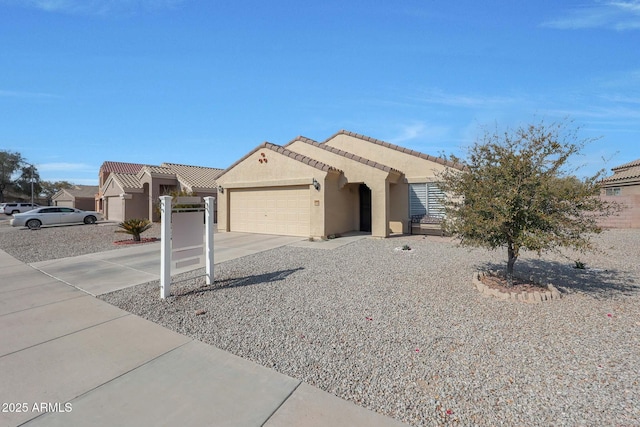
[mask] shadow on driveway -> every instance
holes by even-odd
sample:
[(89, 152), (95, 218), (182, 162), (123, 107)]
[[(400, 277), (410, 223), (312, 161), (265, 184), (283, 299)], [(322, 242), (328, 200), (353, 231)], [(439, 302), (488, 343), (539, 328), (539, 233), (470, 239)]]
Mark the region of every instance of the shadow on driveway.
[(251, 285), (266, 284), (284, 280), (289, 276), (300, 270), (305, 270), (301, 267), (290, 269), (267, 273), (237, 278), (231, 278), (220, 281), (216, 280), (213, 285), (205, 285), (197, 289), (175, 294), (176, 297), (181, 297), (200, 294), (217, 290), (248, 286)]

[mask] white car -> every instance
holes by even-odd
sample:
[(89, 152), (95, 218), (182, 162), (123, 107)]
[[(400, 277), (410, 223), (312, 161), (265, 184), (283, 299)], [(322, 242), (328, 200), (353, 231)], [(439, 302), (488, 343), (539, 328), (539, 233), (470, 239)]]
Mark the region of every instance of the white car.
[(97, 221), (104, 219), (101, 213), (93, 211), (84, 211), (77, 209), (66, 207), (43, 207), (23, 213), (14, 214), (10, 222), (13, 227), (25, 226), (31, 229), (37, 229), (44, 225), (49, 225), (72, 224), (76, 223), (93, 224)]
[(12, 202), (14, 203), (0, 203), (0, 214), (3, 213), (9, 216), (13, 214), (22, 213), (41, 207), (37, 204), (25, 203)]

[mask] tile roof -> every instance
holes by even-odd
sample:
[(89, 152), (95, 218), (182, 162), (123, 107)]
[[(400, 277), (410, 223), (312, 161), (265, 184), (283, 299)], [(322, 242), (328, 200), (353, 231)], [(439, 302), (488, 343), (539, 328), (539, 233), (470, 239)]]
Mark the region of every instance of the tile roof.
[(628, 167), (624, 169), (614, 168), (614, 173), (612, 176), (605, 178), (600, 181), (602, 183), (611, 183), (625, 181), (636, 181), (640, 183), (640, 163), (635, 166)]
[(120, 173), (135, 174), (139, 172), (145, 165), (141, 164), (120, 162), (105, 161), (100, 168), (100, 172), (109, 172)]
[(318, 143), (318, 142), (306, 137), (299, 136), (284, 146), (285, 147), (290, 145), (297, 141), (300, 141), (308, 144), (325, 150), (344, 157), (358, 162), (378, 169), (384, 171), (388, 173), (393, 172), (400, 174), (402, 174), (402, 172), (396, 169), (390, 167), (365, 158), (359, 156), (327, 145)]
[(612, 171), (616, 171), (618, 170), (625, 169), (633, 167), (640, 166), (640, 159), (638, 159), (633, 161), (632, 161), (616, 167), (612, 168)]
[(175, 175), (174, 171), (169, 168), (161, 166), (147, 165), (145, 165), (137, 174), (138, 178), (141, 178), (142, 176), (145, 172), (151, 174), (160, 174), (169, 175), (175, 177)]
[(229, 171), (252, 155), (252, 154), (261, 149), (268, 149), (281, 154), (285, 156), (301, 162), (320, 170), (327, 172), (342, 172), (342, 171), (326, 164), (294, 152), (283, 147), (269, 142), (264, 142), (253, 150), (224, 170), (219, 176), (222, 176)]
[(347, 135), (362, 140), (398, 151), (424, 159), (450, 167), (462, 170), (463, 169), (462, 165), (457, 164), (448, 160), (442, 158), (429, 155), (413, 150), (395, 145), (387, 142), (345, 130), (341, 130), (327, 139), (326, 142), (334, 138), (339, 135)]
[(128, 189), (138, 189), (143, 187), (137, 175), (135, 174), (116, 173), (112, 173), (110, 177), (116, 181), (125, 191)]
[(64, 191), (75, 197), (88, 197), (93, 198), (98, 192), (99, 187), (97, 186), (79, 185), (75, 185), (74, 187), (66, 189)]
[(192, 188), (210, 188), (212, 189), (217, 187), (217, 178), (223, 173), (224, 169), (206, 167), (185, 165), (170, 163), (163, 163), (161, 166), (171, 169), (177, 176), (180, 181), (184, 184)]

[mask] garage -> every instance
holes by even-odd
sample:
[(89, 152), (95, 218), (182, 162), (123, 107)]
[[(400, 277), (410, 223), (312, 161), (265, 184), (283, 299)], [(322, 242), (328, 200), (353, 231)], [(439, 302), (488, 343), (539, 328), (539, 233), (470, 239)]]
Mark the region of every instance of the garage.
[(253, 188), (230, 190), (229, 223), (230, 231), (297, 236), (306, 237), (310, 235), (310, 200), (309, 185), (303, 186), (273, 187), (259, 189)]
[(123, 221), (123, 200), (119, 195), (114, 197), (106, 197), (107, 205), (107, 219), (111, 221)]
[(56, 200), (55, 202), (55, 206), (65, 207), (69, 207), (74, 208), (74, 204), (73, 200)]

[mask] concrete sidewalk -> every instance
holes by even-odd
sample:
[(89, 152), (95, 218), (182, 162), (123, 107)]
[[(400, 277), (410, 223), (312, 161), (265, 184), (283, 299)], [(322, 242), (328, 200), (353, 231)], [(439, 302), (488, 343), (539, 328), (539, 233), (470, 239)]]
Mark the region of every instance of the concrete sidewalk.
[(398, 426), (403, 424), (362, 408), (294, 379), (172, 331), (116, 308), (18, 261), (0, 250), (0, 370), (2, 377), (0, 392), (0, 426), (113, 426), (172, 425), (193, 426), (209, 425), (232, 426)]

